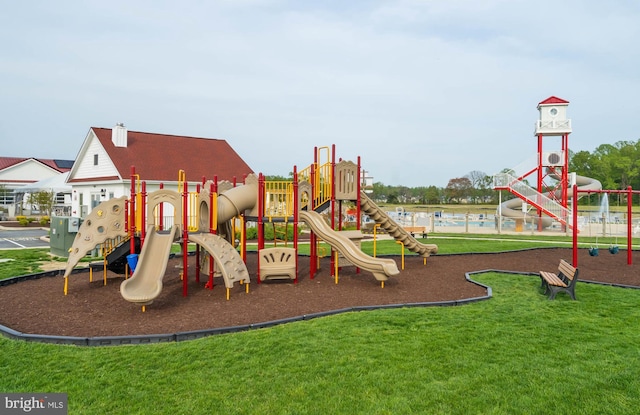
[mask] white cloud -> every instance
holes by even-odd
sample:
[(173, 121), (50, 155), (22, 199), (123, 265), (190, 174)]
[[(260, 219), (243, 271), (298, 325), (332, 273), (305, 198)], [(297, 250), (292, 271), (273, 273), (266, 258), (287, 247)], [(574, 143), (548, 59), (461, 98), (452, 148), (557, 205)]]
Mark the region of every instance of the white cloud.
[(3, 142), (33, 142), (37, 146), (6, 148), (6, 155), (73, 158), (90, 125), (108, 127), (120, 121), (135, 130), (225, 138), (254, 169), (270, 174), (287, 174), (295, 163), (298, 167), (311, 163), (313, 147), (336, 143), (339, 157), (350, 158), (361, 156), (363, 165), (380, 181), (390, 184), (445, 186), (448, 180), (478, 169), (491, 174), (536, 152), (533, 130), (538, 102), (553, 94), (569, 100), (574, 129), (569, 146), (589, 150), (602, 143), (638, 139), (637, 100), (640, 87), (636, 69), (640, 60), (637, 45), (640, 6), (626, 2), (570, 2), (486, 1), (306, 2), (249, 0), (245, 1), (160, 3), (154, 2), (114, 2), (13, 3), (0, 18), (0, 43), (3, 53), (0, 71), (3, 92), (0, 103), (4, 116), (0, 126)]

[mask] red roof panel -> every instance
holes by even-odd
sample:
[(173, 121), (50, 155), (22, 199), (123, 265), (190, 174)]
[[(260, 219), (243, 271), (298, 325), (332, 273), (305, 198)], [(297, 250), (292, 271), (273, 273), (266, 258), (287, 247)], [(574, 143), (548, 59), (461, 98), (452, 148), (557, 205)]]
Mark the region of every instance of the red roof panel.
[(561, 104), (569, 104), (569, 101), (559, 98), (555, 96), (552, 96), (540, 102), (538, 105), (542, 105)]
[(23, 162), (29, 160), (34, 160), (43, 164), (57, 171), (62, 172), (66, 172), (70, 170), (70, 167), (73, 163), (73, 161), (66, 160), (42, 159), (30, 157), (29, 158), (17, 157), (0, 157), (0, 170), (4, 169)]
[(232, 181), (235, 176), (240, 183), (244, 176), (254, 172), (225, 140), (179, 136), (131, 131), (127, 131), (127, 147), (116, 147), (112, 141), (112, 129), (94, 127), (93, 130), (122, 177), (129, 178), (131, 173), (131, 166), (135, 166), (135, 170), (141, 180), (170, 181), (177, 182), (179, 170), (184, 170), (188, 181), (199, 181), (204, 177), (211, 180), (215, 174), (219, 180), (227, 180)]

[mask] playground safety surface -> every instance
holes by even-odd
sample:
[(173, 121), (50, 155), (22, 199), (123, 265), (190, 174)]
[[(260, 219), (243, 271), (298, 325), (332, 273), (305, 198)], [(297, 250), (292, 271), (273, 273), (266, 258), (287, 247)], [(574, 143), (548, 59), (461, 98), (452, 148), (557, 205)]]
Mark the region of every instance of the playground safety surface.
[[(62, 276), (38, 278), (0, 287), (0, 324), (23, 333), (57, 336), (72, 336), (87, 337), (144, 335), (183, 332), (251, 324), (352, 307), (410, 303), (452, 301), (486, 296), (486, 289), (466, 280), (464, 273), (490, 269), (521, 272), (556, 271), (560, 259), (572, 260), (572, 250), (551, 248), (491, 254), (437, 255), (429, 258), (425, 267), (421, 258), (414, 256), (405, 257), (405, 268), (398, 276), (390, 278), (383, 289), (370, 272), (357, 272), (352, 266), (340, 269), (338, 285), (330, 274), (330, 264), (327, 258), (321, 259), (321, 271), (310, 280), (308, 257), (299, 257), (299, 282), (277, 281), (255, 284), (257, 254), (248, 252), (247, 265), (252, 281), (248, 295), (239, 284), (231, 290), (230, 300), (226, 301), (226, 292), (221, 278), (216, 278), (216, 286), (212, 291), (204, 288), (207, 277), (203, 275), (199, 284), (195, 282), (195, 257), (189, 257), (188, 297), (182, 295), (183, 285), (179, 278), (183, 258), (169, 259), (162, 293), (143, 313), (140, 306), (123, 300), (118, 290), (124, 276), (108, 272), (105, 287), (101, 272), (94, 273), (93, 282), (89, 282), (89, 272), (70, 275), (68, 296), (63, 296), (63, 280)], [(589, 256), (587, 249), (580, 249), (578, 261), (581, 279), (630, 286), (640, 286), (640, 274), (638, 267), (640, 252), (633, 252), (633, 265), (627, 265), (627, 252), (621, 250), (618, 255), (611, 255), (607, 249), (601, 249), (599, 256)], [(402, 258), (393, 256), (400, 268)], [(580, 302), (580, 284), (575, 293)]]

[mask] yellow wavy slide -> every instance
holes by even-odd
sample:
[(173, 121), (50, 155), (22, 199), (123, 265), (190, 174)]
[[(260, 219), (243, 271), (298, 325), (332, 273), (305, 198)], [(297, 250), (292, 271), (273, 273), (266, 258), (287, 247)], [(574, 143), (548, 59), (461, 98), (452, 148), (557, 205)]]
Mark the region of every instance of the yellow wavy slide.
[(363, 192), (361, 192), (361, 205), (362, 211), (370, 217), (391, 235), (394, 239), (403, 243), (406, 249), (416, 253), (425, 258), (433, 254), (437, 254), (438, 250), (438, 246), (434, 244), (424, 244), (418, 241), (400, 225), (392, 219)]

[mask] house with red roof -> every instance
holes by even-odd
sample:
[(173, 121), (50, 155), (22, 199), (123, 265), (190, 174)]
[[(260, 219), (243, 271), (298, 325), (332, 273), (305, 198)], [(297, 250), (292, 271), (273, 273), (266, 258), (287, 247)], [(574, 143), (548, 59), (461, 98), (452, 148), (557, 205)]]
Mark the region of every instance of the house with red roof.
[(14, 216), (21, 213), (22, 201), (21, 197), (25, 194), (20, 189), (24, 187), (44, 180), (51, 179), (64, 174), (70, 170), (73, 164), (73, 160), (51, 159), (46, 159), (30, 157), (0, 157), (0, 206), (8, 211), (8, 216)]
[(197, 183), (217, 177), (218, 181), (224, 180), (242, 182), (247, 175), (254, 172), (225, 140), (219, 139), (181, 136), (133, 131), (129, 131), (123, 124), (117, 124), (113, 129), (92, 127), (86, 136), (67, 179), (67, 183), (72, 186), (72, 216), (84, 217), (96, 206), (103, 201), (123, 196), (130, 197), (132, 171), (135, 167), (135, 179), (146, 183), (147, 192), (157, 191), (162, 183), (163, 188), (177, 190), (180, 171), (184, 171), (190, 191), (195, 191)]

